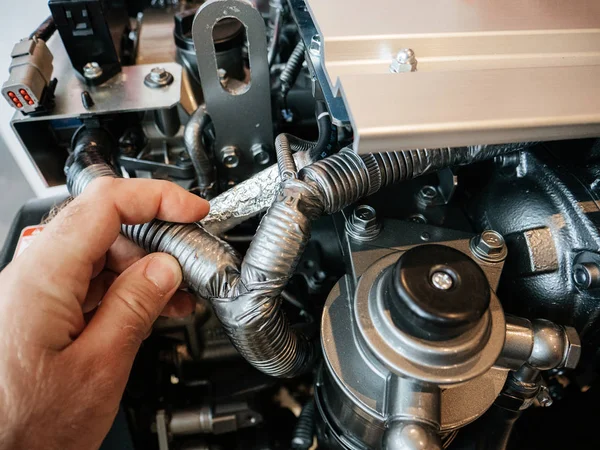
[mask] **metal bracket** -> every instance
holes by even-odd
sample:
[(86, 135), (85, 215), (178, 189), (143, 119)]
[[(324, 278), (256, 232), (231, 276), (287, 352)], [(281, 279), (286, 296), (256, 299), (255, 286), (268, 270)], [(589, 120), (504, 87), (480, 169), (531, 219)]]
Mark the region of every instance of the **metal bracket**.
[[(271, 149), (273, 145), (273, 137), (270, 90), (270, 78), (267, 54), (266, 32), (262, 15), (246, 0), (213, 0), (200, 6), (193, 23), (192, 32), (198, 63), (198, 68), (204, 94), (207, 110), (211, 117), (216, 133), (215, 149), (218, 157), (222, 149), (236, 152), (238, 160), (216, 157), (220, 170), (226, 172), (234, 183), (263, 168), (260, 163), (254, 163), (252, 146), (263, 146)], [(245, 27), (248, 46), (248, 54), (250, 70), (250, 80), (248, 84), (235, 90), (224, 87), (220, 78), (213, 38), (213, 29), (216, 23), (225, 18), (233, 18), (239, 20)]]

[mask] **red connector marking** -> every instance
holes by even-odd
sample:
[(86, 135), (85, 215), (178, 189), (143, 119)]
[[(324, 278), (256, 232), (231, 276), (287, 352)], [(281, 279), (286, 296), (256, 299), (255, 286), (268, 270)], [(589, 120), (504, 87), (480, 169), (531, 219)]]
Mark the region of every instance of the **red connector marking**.
[(27, 95), (27, 91), (24, 89), (20, 89), (20, 90), (19, 92), (23, 95)]
[(21, 108), (23, 107), (22, 103), (18, 102), (19, 103), (16, 103), (17, 108)]
[(30, 105), (34, 105), (34, 103), (31, 99), (30, 101), (28, 101), (29, 106)]
[(10, 91), (8, 92), (8, 96), (12, 99), (16, 98), (16, 94), (15, 96), (14, 92)]

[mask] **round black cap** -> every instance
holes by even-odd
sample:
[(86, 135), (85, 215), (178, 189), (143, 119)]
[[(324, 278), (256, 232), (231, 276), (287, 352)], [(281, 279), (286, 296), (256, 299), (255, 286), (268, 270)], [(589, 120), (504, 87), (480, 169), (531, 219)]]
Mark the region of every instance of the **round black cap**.
[(434, 341), (451, 339), (473, 328), (488, 309), (491, 295), (488, 281), (481, 268), (470, 258), (458, 250), (443, 245), (423, 245), (412, 248), (403, 254), (393, 268), (388, 284), (388, 304), (393, 322), (404, 331), (416, 337)]

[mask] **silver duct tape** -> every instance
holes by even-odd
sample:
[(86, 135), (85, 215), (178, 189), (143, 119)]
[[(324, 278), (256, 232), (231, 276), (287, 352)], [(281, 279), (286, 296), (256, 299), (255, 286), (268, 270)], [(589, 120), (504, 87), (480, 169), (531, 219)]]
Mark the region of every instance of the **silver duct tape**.
[[(81, 169), (77, 175), (77, 176), (70, 178), (69, 182), (67, 183), (69, 191), (73, 197), (79, 196), (93, 180), (100, 177), (108, 177), (115, 178), (117, 177), (113, 169), (106, 164), (95, 164)], [(78, 170), (74, 167), (72, 167), (73, 170)]]
[(236, 251), (225, 242), (213, 236), (197, 224), (181, 224), (154, 220), (148, 223), (140, 225), (123, 225), (122, 230), (124, 235), (139, 246), (150, 252), (165, 252), (175, 257), (181, 265), (184, 279), (192, 291), (203, 298), (210, 299), (214, 297), (230, 297), (239, 280), (239, 274), (240, 258)]
[(312, 221), (322, 213), (320, 194), (314, 187), (297, 180), (289, 180), (283, 183), (282, 193), (270, 208), (262, 221), (242, 263), (241, 280), (238, 286), (238, 294), (233, 300), (219, 299), (214, 300), (215, 311), (235, 346), (248, 361), (260, 370), (272, 376), (287, 377), (297, 376), (310, 367), (315, 355), (314, 343), (295, 330), (291, 329), (281, 307), (280, 295), (294, 271), (309, 239)]
[(184, 129), (184, 140), (185, 146), (198, 178), (198, 185), (200, 189), (210, 195), (215, 183), (214, 167), (208, 156), (202, 141), (203, 133), (206, 126), (210, 123), (210, 119), (203, 106), (200, 106), (191, 116)]
[[(238, 184), (210, 201), (210, 213), (199, 223), (208, 231), (215, 236), (219, 236), (243, 222), (265, 211), (270, 207), (279, 191), (279, 187), (281, 182), (277, 165), (273, 165), (243, 182)], [(294, 154), (294, 159), (298, 168), (304, 167), (311, 162), (307, 152), (298, 152)]]
[(355, 202), (369, 193), (371, 182), (369, 176), (369, 169), (361, 157), (349, 149), (343, 149), (338, 153), (304, 168), (300, 173), (300, 177), (304, 180), (315, 185), (321, 192), (326, 214), (332, 214)]

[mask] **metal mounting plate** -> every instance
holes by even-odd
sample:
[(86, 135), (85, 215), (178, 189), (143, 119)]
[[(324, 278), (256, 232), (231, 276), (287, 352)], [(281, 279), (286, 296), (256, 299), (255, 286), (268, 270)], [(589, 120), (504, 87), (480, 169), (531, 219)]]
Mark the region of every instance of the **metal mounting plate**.
[[(360, 153), (405, 149), (600, 136), (600, 22), (600, 3), (595, 0), (560, 0), (549, 2), (534, 0), (492, 0), (484, 2), (466, 2), (462, 0), (375, 0), (367, 5), (361, 0), (307, 0), (308, 11), (321, 38), (319, 61), (334, 97), (342, 96), (355, 133), (354, 149)], [(403, 48), (413, 48), (418, 62), (417, 72), (389, 73), (389, 67), (396, 53)]]

